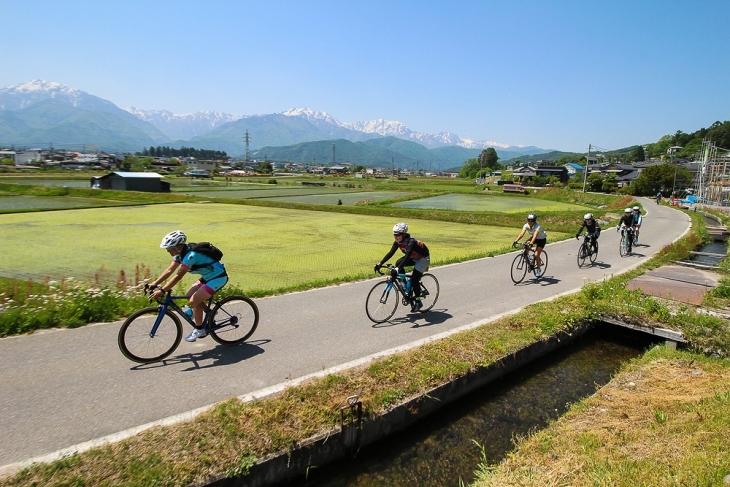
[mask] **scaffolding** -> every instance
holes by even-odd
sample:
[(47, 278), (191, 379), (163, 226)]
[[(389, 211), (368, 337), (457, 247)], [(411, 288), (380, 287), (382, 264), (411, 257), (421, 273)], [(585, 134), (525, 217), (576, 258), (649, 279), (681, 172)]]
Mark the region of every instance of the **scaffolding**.
[(704, 139), (700, 151), (700, 164), (697, 175), (695, 179), (695, 194), (699, 202), (709, 204), (727, 206), (730, 199), (730, 175), (728, 172), (728, 166), (730, 162), (730, 151), (717, 147), (708, 139)]

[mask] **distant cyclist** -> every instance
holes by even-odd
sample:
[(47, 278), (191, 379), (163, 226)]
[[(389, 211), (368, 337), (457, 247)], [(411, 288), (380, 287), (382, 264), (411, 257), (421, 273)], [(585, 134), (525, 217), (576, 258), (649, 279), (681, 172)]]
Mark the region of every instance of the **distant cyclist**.
[(394, 243), (389, 251), (374, 268), (376, 272), (400, 249), (404, 254), (401, 258), (396, 261), (395, 267), (391, 272), (394, 277), (405, 272), (405, 267), (414, 266), (414, 269), (411, 275), (411, 288), (413, 295), (412, 311), (418, 311), (423, 307), (420, 294), (420, 281), (423, 274), (428, 270), (430, 263), (430, 253), (428, 248), (424, 243), (417, 240), (408, 233), (408, 227), (407, 223), (402, 222), (396, 224), (393, 228)]
[(535, 246), (535, 262), (536, 266), (535, 271), (535, 276), (539, 278), (542, 274), (541, 268), (542, 264), (540, 256), (545, 245), (546, 245), (547, 235), (546, 233), (537, 222), (535, 214), (529, 214), (527, 217), (527, 222), (523, 227), (521, 232), (514, 243), (518, 243), (523, 236), (527, 233), (529, 234), (528, 240), (530, 241), (530, 244)]
[(620, 231), (626, 234), (626, 237), (630, 245), (633, 245), (633, 239), (632, 235), (633, 223), (634, 219), (631, 208), (626, 208), (624, 211), (624, 215), (621, 217), (617, 226), (617, 231), (621, 230)]
[(659, 205), (662, 199), (662, 193), (660, 192), (658, 192), (656, 196), (657, 205), (658, 203)]
[[(173, 259), (170, 265), (158, 278), (147, 285), (152, 290), (150, 301), (160, 298), (168, 291), (172, 290), (175, 286), (188, 272), (201, 275), (200, 279), (189, 289), (185, 296), (189, 298), (189, 305), (192, 310), (196, 328), (184, 339), (189, 342), (193, 342), (208, 335), (203, 326), (204, 303), (228, 282), (228, 277), (224, 265), (220, 262), (202, 253), (193, 251), (187, 243), (186, 235), (182, 231), (176, 230), (166, 235), (162, 240), (160, 247), (166, 249)], [(172, 275), (177, 270), (176, 274), (162, 286), (156, 289), (158, 285)]]
[(597, 220), (594, 219), (594, 215), (592, 213), (588, 213), (584, 216), (584, 220), (579, 230), (576, 235), (577, 240), (585, 227), (586, 232), (590, 237), (591, 246), (594, 253), (597, 253), (598, 251), (597, 239), (599, 238), (601, 230), (600, 225)]
[(643, 216), (640, 210), (640, 206), (634, 206), (632, 209), (633, 224), (634, 234), (634, 242), (637, 246), (639, 243), (639, 236), (640, 230), (643, 220)]

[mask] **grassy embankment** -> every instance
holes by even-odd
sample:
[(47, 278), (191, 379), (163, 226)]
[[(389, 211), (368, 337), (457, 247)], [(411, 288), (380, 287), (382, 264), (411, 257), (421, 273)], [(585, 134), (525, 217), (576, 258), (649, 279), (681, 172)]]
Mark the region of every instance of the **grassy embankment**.
[[(79, 326), (89, 322), (113, 320), (140, 308), (145, 302), (138, 292), (128, 288), (161, 271), (167, 262), (157, 248), (157, 238), (170, 230), (170, 222), (180, 222), (191, 237), (201, 235), (227, 250), (225, 260), (234, 279), (223, 294), (243, 292), (255, 297), (306, 289), (371, 277), (370, 267), (383, 256), (390, 242), (388, 230), (395, 219), (408, 219), (415, 235), (427, 242), (433, 252), (433, 266), (504, 253), (524, 220), (522, 214), (391, 208), (383, 204), (349, 207), (207, 197), (204, 201), (221, 201), (230, 205), (191, 205), (182, 210), (174, 205), (131, 208), (101, 208), (62, 212), (6, 215), (1, 217), (6, 238), (29, 255), (38, 255), (44, 258), (20, 261), (6, 253), (1, 266), (7, 276), (18, 271), (27, 280), (0, 278), (0, 337), (56, 326)], [(0, 190), (17, 194), (51, 196), (103, 197), (111, 201), (139, 205), (201, 200), (178, 194), (136, 193), (47, 186), (0, 184)], [(551, 233), (551, 239), (562, 238), (560, 231), (573, 232), (586, 207), (576, 206), (577, 210), (541, 213), (541, 220)], [(359, 250), (350, 260), (343, 260), (335, 250), (343, 244), (358, 246)], [(565, 202), (598, 206), (612, 202), (612, 197), (592, 195), (590, 200)], [(533, 210), (551, 204), (549, 199), (528, 199)], [(243, 214), (237, 211), (241, 204), (252, 206)], [(613, 207), (626, 204), (613, 198)], [(561, 192), (553, 200), (567, 199)], [(45, 238), (36, 238), (41, 227)], [(322, 252), (322, 248), (333, 248), (334, 252)], [(190, 283), (184, 281), (180, 291)], [(141, 225), (146, 232), (136, 231)], [(280, 268), (287, 272), (271, 272)], [(244, 230), (232, 233), (231, 228)]]
[[(670, 309), (663, 301), (627, 289), (625, 284), (630, 277), (678, 258), (683, 258), (703, 240), (703, 223), (699, 215), (692, 215), (694, 224), (691, 232), (678, 242), (665, 248), (654, 258), (635, 271), (600, 283), (590, 284), (576, 294), (529, 306), (521, 312), (406, 352), (375, 361), (363, 367), (331, 375), (291, 388), (272, 398), (243, 403), (236, 399), (225, 401), (191, 421), (164, 428), (155, 428), (118, 443), (97, 448), (45, 465), (35, 465), (12, 477), (0, 480), (0, 486), (61, 485), (189, 485), (215, 475), (243, 475), (256, 459), (277, 451), (285, 451), (314, 434), (336, 427), (344, 398), (361, 389), (365, 416), (379, 413), (407, 398), (423, 396), (432, 388), (494, 362), (530, 344), (607, 315), (647, 324), (651, 323), (683, 331), (689, 340), (693, 352), (712, 350), (725, 355), (730, 351), (730, 328), (725, 320), (697, 313), (691, 308)], [(699, 356), (687, 359), (662, 351), (653, 356), (670, 356), (672, 363), (692, 362), (709, 384), (719, 385), (708, 398), (700, 398), (701, 407), (690, 410), (684, 417), (706, 418), (713, 431), (703, 428), (675, 430), (679, 426), (672, 403), (652, 412), (654, 435), (645, 439), (650, 446), (643, 454), (650, 459), (659, 446), (673, 437), (662, 434), (670, 431), (682, 437), (686, 444), (702, 445), (706, 461), (701, 472), (692, 469), (691, 465), (675, 461), (674, 470), (677, 478), (690, 479), (682, 485), (701, 485), (702, 478), (717, 478), (727, 466), (727, 448), (715, 438), (730, 438), (730, 424), (725, 411), (704, 406), (727, 400), (727, 382), (717, 381), (718, 371), (728, 371), (727, 361)], [(571, 458), (599, 448), (600, 434), (611, 429), (599, 424), (579, 438), (584, 449), (565, 455)], [(617, 485), (608, 480), (622, 476), (621, 470), (609, 470), (617, 465), (610, 460), (597, 464), (592, 485)], [(665, 485), (664, 477), (656, 474), (661, 481), (649, 482), (643, 485)], [(644, 390), (644, 382), (634, 381), (634, 389)], [(578, 485), (567, 481), (540, 485)], [(630, 418), (638, 417), (639, 410), (629, 410)], [(687, 398), (676, 388), (677, 397)], [(600, 472), (609, 472), (612, 476), (599, 476)], [(677, 383), (666, 382), (669, 387), (677, 387)]]

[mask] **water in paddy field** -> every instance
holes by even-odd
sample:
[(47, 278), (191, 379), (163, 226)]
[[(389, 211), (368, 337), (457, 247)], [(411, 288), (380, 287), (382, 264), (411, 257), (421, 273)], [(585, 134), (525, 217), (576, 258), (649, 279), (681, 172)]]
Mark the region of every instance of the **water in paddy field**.
[[(717, 254), (726, 255), (727, 251), (727, 241), (714, 241), (704, 245), (698, 250), (702, 252)], [(690, 260), (699, 264), (714, 266), (718, 265), (723, 259), (722, 257), (698, 255), (693, 255)], [(718, 226), (717, 221), (711, 218), (706, 217), (704, 218), (706, 226)]]
[(405, 431), (361, 451), (355, 459), (343, 460), (332, 466), (310, 468), (308, 480), (302, 478), (284, 485), (291, 486), (343, 487), (458, 486), (460, 478), (465, 482), (473, 481), (473, 473), (481, 459), (480, 450), (472, 440), (484, 446), (487, 461), (491, 464), (498, 463), (514, 446), (512, 438), (544, 427), (564, 413), (568, 405), (594, 393), (597, 387), (607, 384), (621, 364), (639, 355), (650, 345), (646, 335), (605, 325), (555, 352), (444, 408)]

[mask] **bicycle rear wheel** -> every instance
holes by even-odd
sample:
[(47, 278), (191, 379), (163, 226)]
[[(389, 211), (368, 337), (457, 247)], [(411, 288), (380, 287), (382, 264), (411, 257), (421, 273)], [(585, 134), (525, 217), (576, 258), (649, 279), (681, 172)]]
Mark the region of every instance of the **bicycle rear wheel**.
[(421, 299), (423, 306), (420, 310), (422, 312), (426, 312), (433, 308), (437, 301), (439, 296), (439, 283), (434, 275), (427, 273), (422, 276), (420, 281)]
[(590, 252), (589, 257), (591, 264), (594, 264), (597, 258), (598, 253), (597, 242), (595, 250), (591, 249), (591, 254)]
[(394, 285), (387, 281), (381, 281), (374, 286), (370, 291), (366, 300), (366, 313), (369, 319), (376, 323), (383, 323), (392, 317), (395, 312), (398, 305), (398, 292)]
[(526, 275), (528, 267), (528, 263), (524, 257), (524, 253), (520, 252), (514, 259), (511, 268), (511, 278), (515, 284), (522, 282)]
[(259, 319), (259, 312), (257, 306), (250, 298), (240, 295), (234, 295), (223, 299), (216, 304), (210, 315), (208, 326), (211, 336), (217, 342), (224, 345), (234, 345), (242, 343), (254, 333), (257, 327)]
[(582, 267), (585, 263), (586, 259), (588, 256), (590, 251), (589, 246), (585, 241), (581, 244), (577, 257), (577, 263), (579, 267)]
[[(134, 362), (143, 363), (150, 363), (159, 361), (170, 355), (180, 343), (182, 336), (182, 327), (179, 317), (167, 309), (163, 315), (159, 307), (148, 307), (133, 314), (122, 324), (118, 336), (118, 345), (123, 355)], [(159, 325), (154, 335), (150, 334), (159, 317)]]

